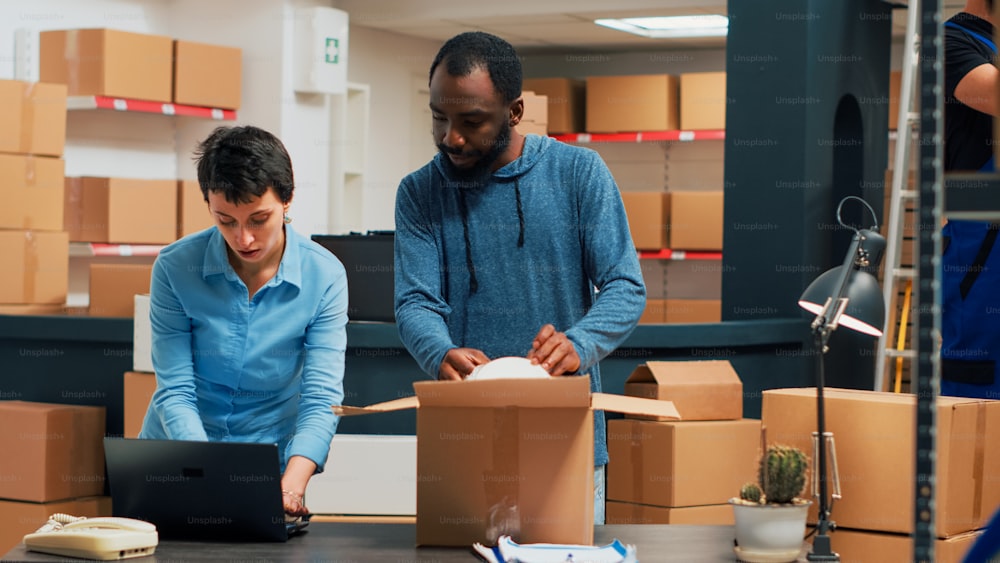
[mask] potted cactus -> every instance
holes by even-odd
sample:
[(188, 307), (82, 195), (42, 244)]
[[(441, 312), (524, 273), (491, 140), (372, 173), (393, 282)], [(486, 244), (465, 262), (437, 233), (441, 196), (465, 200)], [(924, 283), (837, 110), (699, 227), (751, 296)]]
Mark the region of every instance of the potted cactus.
[(736, 545), (734, 549), (739, 560), (750, 563), (763, 562), (775, 563), (796, 561), (802, 549), (805, 534), (807, 513), (812, 501), (798, 497), (805, 487), (808, 458), (799, 448), (776, 444), (768, 447), (760, 460), (757, 483), (745, 483), (741, 488), (739, 497), (729, 500), (734, 510)]

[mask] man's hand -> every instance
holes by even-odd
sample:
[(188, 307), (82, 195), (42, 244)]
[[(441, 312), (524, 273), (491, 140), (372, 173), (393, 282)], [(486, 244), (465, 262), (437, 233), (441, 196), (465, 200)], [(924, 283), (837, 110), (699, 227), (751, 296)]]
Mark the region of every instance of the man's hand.
[(553, 377), (575, 372), (580, 368), (581, 362), (574, 345), (564, 333), (556, 331), (553, 325), (547, 324), (540, 329), (533, 341), (532, 348), (526, 357), (534, 364), (540, 365)]
[(439, 369), (438, 380), (463, 380), (472, 372), (474, 368), (490, 361), (488, 357), (480, 350), (469, 348), (455, 348), (448, 351)]

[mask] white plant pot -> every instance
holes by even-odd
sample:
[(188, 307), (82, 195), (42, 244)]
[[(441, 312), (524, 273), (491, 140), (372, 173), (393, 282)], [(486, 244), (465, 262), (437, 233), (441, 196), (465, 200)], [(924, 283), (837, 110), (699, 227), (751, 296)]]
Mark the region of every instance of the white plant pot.
[(742, 504), (737, 500), (730, 500), (734, 512), (736, 540), (737, 544), (734, 550), (740, 560), (749, 563), (782, 563), (795, 561), (800, 554), (803, 545), (808, 511), (811, 501), (793, 505), (758, 505)]

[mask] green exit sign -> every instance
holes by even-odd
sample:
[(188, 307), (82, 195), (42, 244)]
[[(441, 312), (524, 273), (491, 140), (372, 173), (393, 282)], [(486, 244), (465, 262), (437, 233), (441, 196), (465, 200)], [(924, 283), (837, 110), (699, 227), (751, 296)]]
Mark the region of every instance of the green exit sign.
[(336, 64), (339, 62), (339, 40), (336, 38), (327, 37), (325, 41), (325, 63)]

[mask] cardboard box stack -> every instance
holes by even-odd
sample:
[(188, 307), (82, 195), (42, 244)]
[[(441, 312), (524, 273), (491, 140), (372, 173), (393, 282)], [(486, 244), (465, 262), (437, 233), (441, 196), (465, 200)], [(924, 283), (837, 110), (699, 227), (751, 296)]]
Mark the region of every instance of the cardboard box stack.
[(549, 133), (558, 134), (584, 132), (585, 106), (585, 81), (577, 79), (563, 78), (536, 78), (523, 80), (523, 89), (547, 98), (548, 124)]
[(0, 402), (0, 451), (5, 452), (0, 458), (0, 552), (5, 553), (19, 543), (25, 534), (33, 532), (45, 524), (50, 515), (59, 512), (80, 516), (111, 516), (111, 497), (104, 496), (105, 486), (103, 439), (105, 431), (105, 409), (101, 407), (29, 402), (12, 400)]
[(548, 135), (548, 98), (544, 95), (540, 95), (528, 90), (523, 90), (522, 95), (524, 106), (524, 110), (522, 119), (516, 127), (519, 132), (523, 134), (534, 134), (544, 136)]
[(9, 269), (0, 280), (0, 312), (60, 312), (67, 299), (69, 247), (67, 234), (64, 230), (61, 197), (64, 169), (63, 153), (65, 140), (67, 90), (64, 85), (41, 82), (36, 83), (12, 80), (0, 80), (0, 191), (4, 196), (5, 203), (0, 210), (0, 261)]
[(664, 361), (648, 362), (637, 367), (625, 382), (625, 395), (671, 401), (681, 418), (675, 421), (635, 414), (626, 414), (625, 419), (608, 420), (607, 520), (607, 524), (703, 524), (733, 525), (733, 513), (727, 501), (737, 494), (742, 484), (755, 478), (760, 442), (761, 421), (743, 418), (742, 382), (728, 361)]
[(414, 383), (415, 396), (366, 407), (337, 407), (339, 414), (348, 415), (417, 409), (417, 476), (416, 544), (421, 545), (467, 546), (479, 541), (493, 543), (500, 534), (509, 534), (521, 543), (593, 544), (593, 409), (677, 419), (677, 412), (669, 402), (601, 393), (591, 394), (587, 376), (532, 379), (497, 379), (474, 381), (431, 381)]
[[(914, 427), (916, 400), (915, 395), (829, 388), (824, 390), (826, 429), (834, 435), (842, 495), (833, 508), (832, 518), (838, 525), (831, 537), (833, 550), (857, 555), (851, 561), (911, 561), (906, 550), (913, 548), (909, 536), (913, 531), (916, 449)], [(1000, 432), (1000, 402), (956, 397), (937, 397), (935, 516), (938, 561), (957, 562), (974, 539), (968, 535), (983, 527), (1000, 502), (1000, 452), (991, 447)], [(770, 441), (783, 442), (811, 451), (811, 434), (816, 428), (816, 388), (767, 390), (763, 393), (762, 418)], [(895, 545), (900, 547), (889, 558), (886, 549)], [(815, 504), (810, 513), (810, 522), (817, 521)]]

